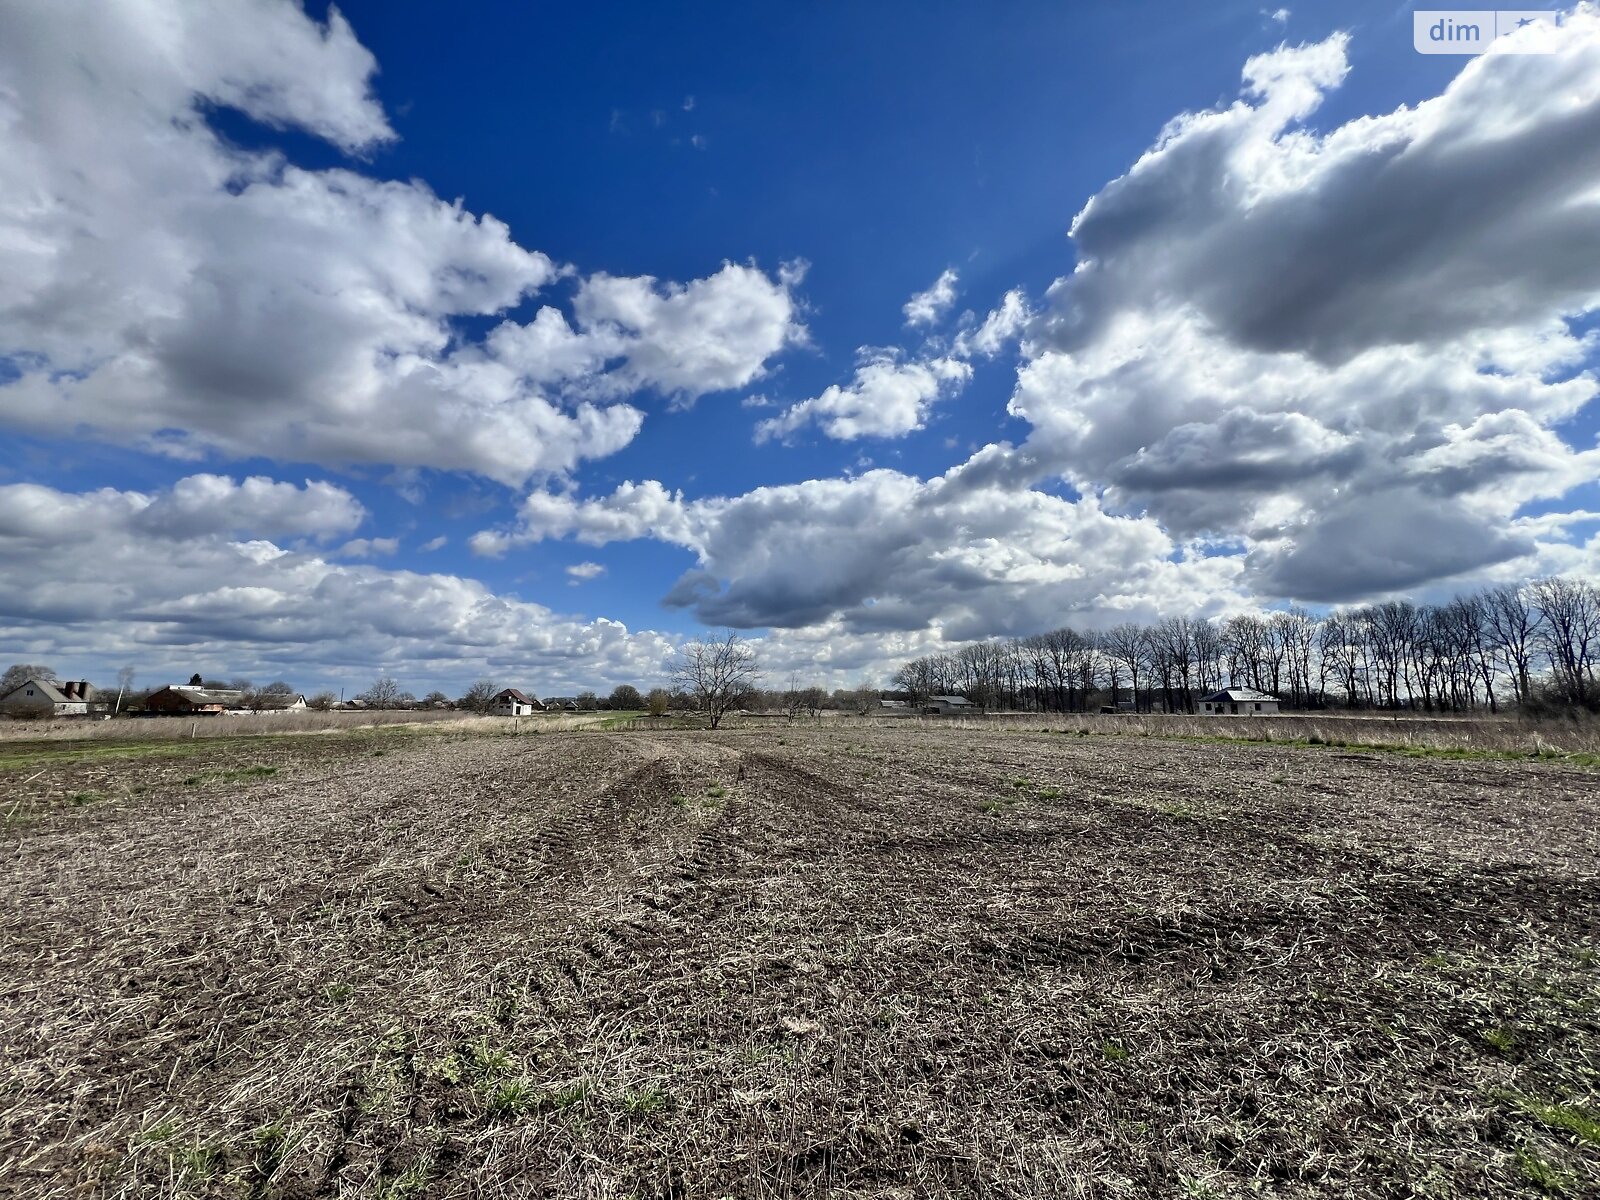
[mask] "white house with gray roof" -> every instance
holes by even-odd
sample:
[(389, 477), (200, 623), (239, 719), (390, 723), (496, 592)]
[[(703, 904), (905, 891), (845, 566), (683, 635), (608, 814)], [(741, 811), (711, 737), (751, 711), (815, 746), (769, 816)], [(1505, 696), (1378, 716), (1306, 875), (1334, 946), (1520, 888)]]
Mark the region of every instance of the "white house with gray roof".
[(1215, 715), (1272, 715), (1280, 712), (1281, 702), (1279, 697), (1248, 687), (1230, 687), (1215, 692), (1201, 698), (1199, 702), (1201, 713)]
[(97, 689), (86, 681), (63, 681), (38, 678), (30, 678), (0, 698), (0, 714), (15, 717), (65, 717), (94, 715), (103, 706), (96, 702)]

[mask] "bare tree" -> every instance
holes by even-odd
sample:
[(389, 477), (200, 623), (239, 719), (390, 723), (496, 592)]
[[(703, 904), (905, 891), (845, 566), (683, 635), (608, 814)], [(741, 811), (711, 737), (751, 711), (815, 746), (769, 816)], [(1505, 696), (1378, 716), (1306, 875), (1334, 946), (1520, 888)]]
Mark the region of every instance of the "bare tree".
[(394, 678), (385, 675), (377, 678), (369, 689), (356, 698), (371, 707), (380, 709), (399, 707), (408, 697)]
[(675, 680), (683, 690), (695, 698), (701, 711), (706, 713), (711, 729), (716, 729), (724, 716), (742, 702), (758, 681), (759, 673), (754, 648), (731, 631), (719, 637), (709, 637), (685, 644), (680, 651)]
[(271, 698), (279, 696), (292, 696), (297, 694), (292, 686), (287, 681), (277, 680), (260, 687), (248, 687), (240, 690), (244, 693), (242, 700), (243, 706), (255, 712), (259, 712), (271, 706)]
[(939, 683), (938, 674), (933, 656), (926, 656), (910, 661), (900, 668), (894, 679), (895, 686), (906, 694), (913, 707), (918, 706), (937, 690)]
[(1145, 629), (1135, 622), (1125, 622), (1107, 629), (1100, 637), (1100, 648), (1109, 660), (1126, 668), (1130, 681), (1131, 698), (1136, 711), (1139, 707), (1139, 694), (1141, 674), (1149, 661), (1150, 651), (1150, 639)]
[(27, 664), (14, 664), (5, 671), (4, 675), (0, 677), (0, 695), (5, 695), (29, 680), (35, 678), (51, 682), (57, 678), (55, 671), (47, 666)]
[(1584, 581), (1556, 577), (1538, 580), (1531, 585), (1533, 603), (1540, 616), (1539, 634), (1543, 649), (1550, 663), (1558, 690), (1567, 702), (1578, 707), (1587, 707), (1596, 700), (1594, 675), (1600, 654), (1600, 590)]
[(474, 713), (483, 714), (488, 712), (494, 698), (500, 690), (493, 679), (483, 678), (474, 682), (458, 702), (460, 707)]
[[(113, 715), (119, 714), (125, 701), (133, 691), (135, 676), (135, 668), (131, 665), (127, 665), (118, 670), (118, 695), (113, 710)], [(0, 695), (4, 689), (0, 687)]]
[(337, 697), (333, 692), (325, 690), (317, 693), (308, 699), (307, 704), (308, 708), (317, 711), (326, 711), (331, 710), (337, 701)]
[(1514, 584), (1503, 584), (1487, 590), (1483, 595), (1489, 639), (1494, 650), (1512, 681), (1513, 693), (1518, 704), (1526, 704), (1530, 696), (1533, 660), (1538, 647), (1539, 616), (1532, 603), (1527, 589)]
[(879, 691), (870, 680), (863, 679), (854, 689), (849, 691), (849, 710), (863, 716), (871, 712), (875, 707), (879, 699)]

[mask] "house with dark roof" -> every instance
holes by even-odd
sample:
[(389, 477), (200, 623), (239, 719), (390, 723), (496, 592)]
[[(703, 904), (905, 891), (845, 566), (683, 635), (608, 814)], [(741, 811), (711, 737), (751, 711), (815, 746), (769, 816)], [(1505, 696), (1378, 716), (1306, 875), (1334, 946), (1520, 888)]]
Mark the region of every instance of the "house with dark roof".
[(240, 690), (183, 685), (169, 685), (149, 695), (143, 705), (145, 712), (161, 715), (196, 716), (203, 715), (217, 715), (245, 708), (245, 693)]
[(527, 715), (544, 709), (545, 705), (536, 698), (528, 696), (517, 688), (506, 688), (495, 695), (491, 701), (489, 710), (491, 714), (516, 716)]
[(96, 699), (99, 691), (86, 681), (66, 681), (50, 680), (36, 677), (27, 680), (0, 698), (0, 714), (16, 717), (65, 717), (99, 715), (105, 706)]
[(545, 699), (543, 703), (545, 710), (577, 712), (580, 707), (576, 699), (571, 697), (551, 697)]
[(1272, 715), (1280, 712), (1281, 700), (1276, 696), (1248, 687), (1229, 687), (1212, 693), (1201, 698), (1199, 704), (1201, 713), (1215, 715)]
[(927, 698), (920, 706), (920, 713), (927, 715), (967, 715), (980, 711), (978, 707), (965, 697), (954, 695), (935, 695)]

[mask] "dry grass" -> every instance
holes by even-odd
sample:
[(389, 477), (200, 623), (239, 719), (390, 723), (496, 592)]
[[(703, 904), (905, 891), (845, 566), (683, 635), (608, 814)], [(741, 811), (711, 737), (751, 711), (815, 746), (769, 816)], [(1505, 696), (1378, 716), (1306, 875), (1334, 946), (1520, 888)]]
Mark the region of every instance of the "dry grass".
[(452, 711), (395, 711), (338, 711), (202, 717), (121, 718), (107, 721), (62, 720), (42, 721), (0, 721), (0, 744), (17, 741), (112, 741), (125, 742), (172, 739), (228, 738), (309, 733), (329, 733), (376, 729), (411, 728), (433, 732), (470, 733), (550, 732), (570, 730), (605, 721), (608, 713), (551, 713), (517, 718), (482, 716)]
[(866, 723), (887, 728), (907, 727), (1114, 735), (1205, 740), (1236, 740), (1382, 749), (1544, 756), (1593, 755), (1600, 753), (1600, 721), (1586, 715), (1576, 719), (1522, 720), (1512, 717), (1437, 717), (1322, 714), (1285, 714), (1267, 717), (1166, 714), (998, 714), (985, 717), (867, 718)]
[(190, 758), (54, 762), (32, 786), (50, 799), (6, 837), (0, 904), (0, 1193), (22, 1197), (738, 1197), (1580, 1196), (1600, 1193), (1600, 948), (1595, 944), (1600, 815), (1592, 774), (1561, 763), (1409, 758), (1273, 745), (838, 725), (817, 729), (477, 738), (359, 736), (203, 743)]

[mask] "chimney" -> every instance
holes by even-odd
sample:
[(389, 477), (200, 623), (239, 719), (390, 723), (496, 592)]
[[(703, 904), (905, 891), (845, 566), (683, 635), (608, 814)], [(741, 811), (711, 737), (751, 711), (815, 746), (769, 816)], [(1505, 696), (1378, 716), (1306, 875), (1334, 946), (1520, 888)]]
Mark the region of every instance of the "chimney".
[(81, 699), (88, 699), (88, 691), (90, 687), (88, 681), (79, 680), (77, 686), (77, 696)]
[(71, 699), (75, 696), (77, 685), (75, 682), (67, 681), (60, 686), (64, 697)]

